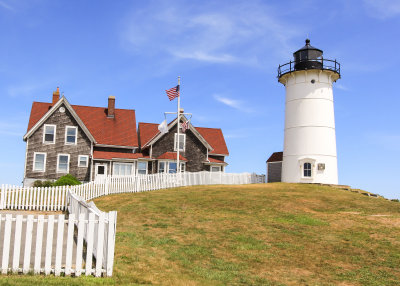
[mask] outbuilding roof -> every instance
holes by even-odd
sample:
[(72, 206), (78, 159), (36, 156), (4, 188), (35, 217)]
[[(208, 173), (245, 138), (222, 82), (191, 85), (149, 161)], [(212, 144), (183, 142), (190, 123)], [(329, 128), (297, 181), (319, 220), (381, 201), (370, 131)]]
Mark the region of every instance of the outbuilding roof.
[[(136, 129), (136, 125), (135, 110), (127, 109), (115, 109), (115, 118), (107, 118), (107, 108), (75, 105), (71, 105), (74, 110), (94, 138), (97, 144), (104, 145), (124, 146), (133, 147), (138, 147), (138, 141)], [(52, 108), (52, 103), (37, 102), (33, 102), (28, 125), (28, 131)]]
[(269, 158), (267, 161), (267, 163), (272, 162), (279, 162), (283, 160), (283, 152), (274, 152)]

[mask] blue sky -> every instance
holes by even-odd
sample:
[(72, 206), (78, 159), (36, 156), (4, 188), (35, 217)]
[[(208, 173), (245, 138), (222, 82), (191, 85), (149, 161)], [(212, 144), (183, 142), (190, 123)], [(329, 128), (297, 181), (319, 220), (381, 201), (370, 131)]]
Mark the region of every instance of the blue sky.
[(336, 129), (339, 172), (339, 183), (381, 194), (389, 198), (400, 198), (399, 178), (400, 174), (400, 102), (398, 91), (400, 56), (400, 2), (387, 0), (331, 1), (255, 1), (66, 1), (14, 1), (0, 0), (0, 91), (1, 101), (0, 124), (0, 183), (20, 184), (22, 180), (25, 151), (25, 143), (22, 138), (26, 131), (32, 101), (50, 101), (53, 91), (58, 85), (71, 104), (105, 106), (109, 95), (116, 95), (116, 107), (135, 109), (138, 122), (162, 122), (165, 111), (175, 111), (177, 105), (167, 99), (164, 90), (175, 85), (179, 74), (182, 78), (181, 102), (186, 112), (193, 113), (192, 123), (197, 126), (222, 128), (230, 151), (228, 172), (265, 172), (265, 161), (273, 151), (282, 151), (283, 139), (285, 88), (277, 82), (277, 66), (291, 60), (293, 52), (303, 46), (307, 35), (311, 40), (311, 44), (323, 50), (326, 58), (337, 59), (342, 65), (342, 78), (334, 86)]

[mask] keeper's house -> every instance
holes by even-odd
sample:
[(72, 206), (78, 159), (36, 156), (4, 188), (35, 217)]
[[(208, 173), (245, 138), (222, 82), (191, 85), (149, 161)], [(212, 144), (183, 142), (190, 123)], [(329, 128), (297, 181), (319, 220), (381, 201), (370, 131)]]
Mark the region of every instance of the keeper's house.
[[(24, 173), (24, 185), (30, 186), (35, 180), (55, 180), (68, 173), (76, 177), (81, 181), (88, 181), (107, 175), (119, 175), (148, 174), (158, 172), (176, 172), (177, 168), (176, 155), (176, 134), (177, 118), (168, 125), (169, 133), (161, 134), (158, 130), (158, 124), (146, 123), (139, 123), (139, 141), (136, 126), (135, 110), (115, 108), (115, 96), (108, 97), (108, 108), (75, 105), (71, 105), (65, 97), (61, 97), (57, 87), (51, 103), (33, 102), (27, 132), (23, 138), (26, 143), (26, 155)], [(221, 129), (195, 127), (189, 124), (189, 129), (181, 135), (180, 156), (182, 171), (224, 171), (226, 164), (225, 157), (229, 155)]]

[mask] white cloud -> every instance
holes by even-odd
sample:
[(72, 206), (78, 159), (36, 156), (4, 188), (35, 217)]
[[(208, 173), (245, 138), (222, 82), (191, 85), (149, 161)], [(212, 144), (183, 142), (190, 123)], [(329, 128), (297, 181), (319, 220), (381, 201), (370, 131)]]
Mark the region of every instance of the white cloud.
[(348, 91), (349, 89), (345, 86), (341, 84), (337, 83), (335, 83), (334, 87), (336, 87), (336, 88), (344, 91)]
[(298, 35), (298, 31), (300, 27), (288, 24), (285, 17), (285, 22), (276, 16), (277, 12), (263, 2), (255, 0), (232, 2), (228, 7), (217, 1), (205, 4), (201, 6), (187, 2), (164, 3), (160, 1), (152, 2), (143, 10), (131, 12), (123, 23), (121, 38), (126, 48), (132, 51), (145, 51), (152, 54), (165, 54), (170, 55), (175, 59), (182, 59), (213, 63), (236, 63), (256, 65), (259, 61), (264, 61), (274, 55), (284, 55), (291, 54), (292, 48), (289, 42)]
[(225, 105), (243, 112), (253, 112), (253, 110), (247, 107), (246, 106), (244, 102), (239, 100), (233, 99), (223, 96), (215, 94), (214, 97), (215, 100), (224, 104)]
[(400, 15), (400, 1), (398, 0), (364, 0), (364, 3), (368, 14), (372, 17), (384, 20), (387, 19)]
[(0, 7), (2, 7), (8, 10), (12, 11), (16, 10), (15, 9), (4, 1), (0, 1)]

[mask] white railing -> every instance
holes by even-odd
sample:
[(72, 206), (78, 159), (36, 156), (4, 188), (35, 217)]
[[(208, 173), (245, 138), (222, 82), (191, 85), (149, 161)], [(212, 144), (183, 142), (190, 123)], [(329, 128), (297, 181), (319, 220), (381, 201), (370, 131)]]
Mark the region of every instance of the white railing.
[(6, 185), (2, 185), (0, 192), (0, 209), (21, 210), (57, 211), (62, 211), (66, 209), (66, 195), (68, 190), (68, 186), (48, 187), (25, 187)]
[[(0, 241), (2, 241), (2, 254), (0, 268), (2, 274), (12, 273), (21, 273), (48, 274), (53, 273), (58, 277), (62, 272), (66, 275), (74, 274), (76, 276), (93, 274), (97, 277), (102, 275), (112, 276), (112, 260), (107, 261), (107, 269), (104, 269), (102, 261), (103, 253), (103, 244), (109, 246), (112, 251), (107, 253), (113, 257), (114, 245), (114, 240), (103, 241), (104, 236), (98, 235), (104, 229), (108, 229), (108, 238), (110, 238), (110, 228), (115, 236), (115, 226), (114, 213), (108, 219), (101, 215), (97, 218), (94, 213), (90, 213), (87, 220), (84, 213), (79, 214), (78, 219), (72, 212), (67, 218), (62, 214), (57, 216), (51, 215), (28, 215), (24, 215), (0, 214)], [(93, 250), (98, 248), (96, 259), (93, 259)], [(86, 252), (84, 256), (84, 239), (86, 243)], [(76, 229), (77, 236), (73, 235)], [(76, 244), (73, 243), (76, 237)], [(97, 236), (97, 240), (92, 239)]]
[[(94, 202), (87, 203), (83, 199), (72, 192), (68, 192), (68, 210), (69, 214), (74, 214), (76, 218), (82, 216), (86, 220), (92, 220), (102, 222), (91, 227), (91, 224), (84, 224), (82, 234), (87, 246), (87, 255), (93, 255), (96, 259), (96, 267), (100, 269), (103, 267), (106, 271), (107, 276), (112, 276), (114, 256), (115, 240), (116, 231), (117, 213), (116, 211), (111, 211), (107, 213), (101, 211), (95, 206)], [(91, 268), (91, 260), (90, 265), (86, 264), (87, 267)], [(105, 228), (103, 223), (107, 223), (107, 227)], [(76, 224), (79, 230), (79, 223)]]

